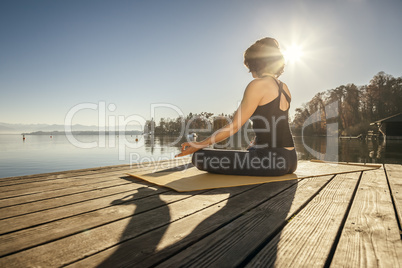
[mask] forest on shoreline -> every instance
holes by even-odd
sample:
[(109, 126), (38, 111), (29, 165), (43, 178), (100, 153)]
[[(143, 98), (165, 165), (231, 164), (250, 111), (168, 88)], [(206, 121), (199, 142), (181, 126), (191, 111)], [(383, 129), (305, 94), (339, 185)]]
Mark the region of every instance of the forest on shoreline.
[[(293, 133), (297, 135), (302, 133), (303, 125), (310, 116), (319, 116), (313, 121), (321, 121), (311, 125), (303, 131), (303, 135), (327, 135), (326, 130), (327, 121), (329, 123), (338, 122), (338, 134), (356, 136), (360, 134), (366, 135), (368, 130), (372, 130), (376, 131), (377, 126), (370, 126), (370, 124), (376, 121), (402, 112), (402, 77), (394, 77), (383, 72), (379, 72), (370, 80), (369, 85), (357, 86), (353, 83), (339, 86), (334, 89), (330, 89), (316, 94), (311, 100), (295, 110), (295, 115), (292, 123)], [(330, 118), (326, 113), (325, 108), (337, 102), (338, 114), (338, 118)]]

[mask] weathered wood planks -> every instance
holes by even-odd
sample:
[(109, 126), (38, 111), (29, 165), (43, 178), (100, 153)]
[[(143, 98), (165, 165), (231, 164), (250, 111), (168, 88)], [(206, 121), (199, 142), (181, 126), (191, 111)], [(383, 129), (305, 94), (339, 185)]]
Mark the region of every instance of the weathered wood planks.
[(326, 263), (334, 243), (351, 200), (361, 172), (355, 173), (337, 175), (333, 180), (298, 213), (293, 218), (273, 239), (269, 241), (265, 247), (248, 263), (247, 267), (267, 267), (276, 266), (281, 267), (285, 266), (294, 267), (323, 267)]
[[(400, 209), (401, 176), (402, 172), (401, 165), (384, 165), (386, 169), (310, 178), (297, 181), (287, 181), (258, 185), (180, 193), (125, 176), (130, 166), (119, 166), (0, 179), (0, 267), (55, 267), (67, 265), (73, 267), (94, 267), (127, 266), (131, 267), (168, 266), (279, 266), (322, 266), (330, 264), (334, 267), (347, 266), (401, 266), (401, 242), (394, 208), (386, 179), (387, 174), (396, 208)], [(138, 170), (163, 169), (189, 163), (185, 161), (164, 161), (162, 166), (137, 166)]]
[(384, 170), (380, 169), (363, 173), (356, 195), (343, 230), (333, 258), (331, 263), (331, 267), (398, 267), (402, 262), (402, 242), (399, 235), (397, 222), (395, 219), (395, 214)]
[[(226, 202), (220, 202), (206, 208), (198, 212), (179, 219), (169, 225), (167, 236), (164, 229), (159, 229), (116, 246), (73, 265), (75, 267), (86, 267), (92, 264), (108, 263), (110, 264), (115, 263), (116, 265), (145, 267), (152, 266), (177, 253), (196, 242), (204, 236), (213, 235), (214, 232), (238, 217), (243, 216), (246, 211), (250, 210), (276, 195), (289, 188), (295, 188), (296, 181), (286, 181), (286, 182), (267, 184), (255, 186), (247, 186), (252, 188), (237, 195), (231, 194)], [(164, 237), (159, 241), (157, 246), (149, 242), (153, 236), (157, 236)]]
[[(93, 173), (87, 171), (82, 173), (74, 174), (71, 177), (63, 173), (63, 178), (59, 178), (36, 181), (27, 181), (27, 182), (14, 185), (0, 186), (0, 199), (12, 198), (29, 195), (44, 193), (67, 188), (83, 186), (90, 186), (94, 184), (110, 181), (122, 176), (126, 176), (125, 174), (133, 170), (131, 167), (120, 167), (116, 172), (115, 168), (107, 168), (102, 172), (97, 171)], [(143, 164), (145, 166), (132, 167), (138, 170), (145, 170), (162, 169), (173, 165), (178, 161), (164, 161), (166, 162), (156, 164), (156, 166)], [(184, 162), (182, 161), (177, 163)]]
[[(86, 232), (73, 233), (73, 235), (27, 250), (22, 254), (13, 254), (0, 259), (0, 266), (5, 263), (18, 266), (25, 266), (31, 263), (38, 264), (43, 262), (44, 265), (53, 266), (64, 265), (75, 261), (115, 245), (121, 242), (135, 237), (159, 227), (166, 226), (170, 223), (188, 215), (195, 213), (200, 210), (213, 204), (221, 202), (225, 200), (229, 194), (227, 191), (217, 190), (212, 190), (203, 195), (199, 193), (183, 194), (174, 194), (162, 196), (155, 195), (146, 202), (142, 198), (138, 204), (133, 203), (129, 206), (120, 207), (115, 206), (112, 211), (96, 215), (79, 215), (77, 220), (70, 224)], [(41, 231), (52, 235), (52, 230), (59, 236), (59, 230), (70, 229), (69, 225), (59, 224), (57, 229), (49, 229), (43, 226)], [(112, 216), (116, 214), (120, 216), (120, 212), (124, 213), (121, 219), (98, 226), (91, 226), (96, 228), (91, 228), (88, 224), (95, 225), (100, 221), (109, 221)], [(239, 187), (228, 190), (233, 194), (244, 191), (246, 187)], [(177, 211), (175, 215), (171, 215), (170, 211)], [(146, 206), (145, 212), (140, 208)], [(169, 207), (165, 203), (171, 203)], [(154, 206), (151, 210), (149, 206)], [(85, 224), (84, 228), (81, 224)]]
[(267, 239), (271, 236), (287, 222), (291, 216), (304, 206), (312, 197), (318, 193), (321, 189), (333, 176), (326, 176), (319, 178), (315, 178), (303, 180), (263, 203), (247, 212), (237, 219), (226, 225), (204, 239), (183, 250), (178, 254), (170, 258), (165, 262), (161, 263), (159, 267), (176, 267), (179, 265), (201, 267), (208, 267), (212, 266), (221, 267), (235, 267), (241, 265), (244, 260), (251, 254)]
[[(402, 165), (390, 164), (386, 164), (385, 166), (386, 174), (388, 178), (389, 188), (390, 186), (391, 192), (391, 196), (393, 200), (395, 208), (399, 221), (399, 229), (400, 227), (401, 229), (402, 221)], [(402, 235), (402, 230), (400, 229), (401, 233), (401, 237)]]

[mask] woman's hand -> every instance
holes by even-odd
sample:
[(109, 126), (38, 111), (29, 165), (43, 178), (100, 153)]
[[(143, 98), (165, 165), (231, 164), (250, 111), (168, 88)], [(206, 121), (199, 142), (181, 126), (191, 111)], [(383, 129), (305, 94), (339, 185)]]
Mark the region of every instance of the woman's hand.
[(176, 155), (175, 157), (179, 157), (191, 154), (207, 146), (203, 145), (199, 142), (186, 142), (181, 145), (181, 153)]

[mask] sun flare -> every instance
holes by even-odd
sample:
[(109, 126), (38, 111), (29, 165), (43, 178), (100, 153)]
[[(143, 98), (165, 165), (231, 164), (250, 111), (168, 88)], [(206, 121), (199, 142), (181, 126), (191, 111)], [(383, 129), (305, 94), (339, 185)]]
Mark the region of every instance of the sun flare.
[(283, 53), (285, 58), (285, 61), (288, 63), (294, 63), (300, 60), (303, 55), (303, 52), (301, 47), (297, 45), (292, 45), (285, 49)]

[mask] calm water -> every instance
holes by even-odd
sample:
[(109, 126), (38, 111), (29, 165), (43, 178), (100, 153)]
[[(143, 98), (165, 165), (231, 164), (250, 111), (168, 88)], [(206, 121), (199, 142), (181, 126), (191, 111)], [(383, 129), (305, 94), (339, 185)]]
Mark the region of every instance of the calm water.
[[(21, 135), (0, 135), (0, 177), (7, 177), (59, 171), (86, 168), (124, 164), (128, 164), (143, 161), (143, 162), (171, 159), (180, 151), (179, 146), (172, 144), (176, 138), (166, 136), (162, 137), (124, 136), (126, 137), (105, 136), (106, 145), (103, 149), (98, 147), (89, 149), (79, 148), (71, 144), (64, 135), (53, 136), (39, 135), (25, 136), (27, 140), (23, 141)], [(381, 141), (338, 140), (337, 153), (339, 161), (375, 163), (402, 163), (402, 141), (389, 141), (385, 143)], [(317, 157), (308, 152), (306, 148), (310, 148), (325, 155), (327, 143), (337, 142), (337, 140), (327, 140), (321, 137), (306, 137), (303, 144), (301, 137), (296, 137), (295, 141), (299, 159), (313, 159)], [(83, 135), (75, 137), (80, 141), (86, 143), (98, 141), (99, 136)], [(247, 145), (243, 144), (237, 148), (243, 148)]]
[(299, 159), (317, 159), (311, 154), (310, 154), (306, 148), (307, 145), (316, 151), (325, 154), (327, 149), (327, 143), (332, 143), (337, 142), (337, 153), (338, 161), (345, 162), (373, 163), (390, 164), (402, 164), (402, 140), (373, 140), (345, 139), (329, 138), (328, 140), (324, 137), (309, 137), (305, 138), (305, 144), (302, 143), (301, 137), (296, 137), (295, 141)]
[[(119, 149), (119, 137), (113, 136), (104, 136), (106, 142), (106, 146), (102, 148), (97, 147), (89, 149), (79, 148), (70, 143), (65, 135), (56, 135), (51, 137), (46, 135), (27, 135), (24, 142), (21, 135), (0, 135), (0, 177), (7, 177), (59, 171), (115, 165), (124, 164), (130, 164), (130, 156), (133, 163), (140, 161), (145, 162), (170, 159), (180, 151), (178, 147), (169, 146), (169, 142), (173, 142), (176, 139), (167, 137), (161, 138), (148, 139), (141, 136), (125, 136), (126, 141), (122, 141), (122, 137), (120, 137), (121, 145), (127, 143), (129, 148), (123, 145), (123, 149)], [(81, 135), (75, 137), (81, 142), (88, 143), (100, 140), (97, 135)], [(114, 143), (109, 145), (109, 141)], [(118, 153), (122, 151), (122, 156)], [(137, 142), (134, 140), (138, 138)]]

